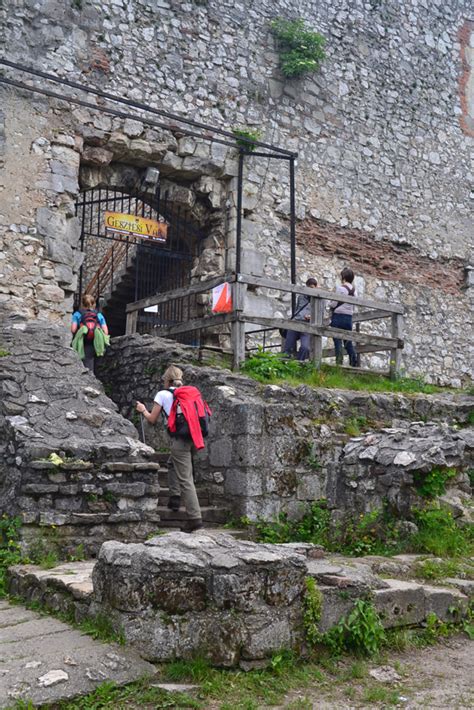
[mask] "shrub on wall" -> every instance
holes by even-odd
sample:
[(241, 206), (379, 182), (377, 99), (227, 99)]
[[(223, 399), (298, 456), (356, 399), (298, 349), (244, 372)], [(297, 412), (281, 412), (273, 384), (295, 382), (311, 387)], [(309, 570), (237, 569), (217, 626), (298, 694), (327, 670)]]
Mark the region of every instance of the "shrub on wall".
[(325, 57), (324, 47), (325, 39), (322, 35), (306, 28), (303, 19), (289, 20), (277, 18), (271, 22), (271, 28), (280, 45), (280, 64), (282, 72), (286, 77), (290, 78), (317, 71)]

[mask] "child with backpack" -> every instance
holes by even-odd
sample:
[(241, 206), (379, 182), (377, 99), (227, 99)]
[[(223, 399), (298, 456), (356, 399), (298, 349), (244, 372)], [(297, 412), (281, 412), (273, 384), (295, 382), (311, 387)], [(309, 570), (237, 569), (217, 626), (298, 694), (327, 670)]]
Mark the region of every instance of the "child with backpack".
[[(83, 363), (86, 367), (94, 373), (95, 359), (99, 340), (102, 354), (106, 344), (108, 344), (108, 339), (104, 338), (99, 338), (96, 336), (102, 334), (108, 337), (108, 330), (104, 316), (96, 308), (96, 300), (91, 294), (84, 294), (81, 300), (81, 308), (73, 313), (71, 324), (71, 332), (75, 337), (73, 341), (73, 348), (80, 352)], [(82, 339), (79, 338), (82, 332)], [(101, 331), (97, 334), (96, 331)]]
[(203, 527), (201, 511), (194, 484), (192, 454), (194, 448), (204, 448), (204, 439), (208, 430), (208, 421), (211, 411), (196, 387), (183, 386), (183, 372), (172, 364), (163, 375), (164, 387), (155, 395), (153, 409), (150, 413), (142, 402), (136, 402), (136, 409), (149, 423), (154, 424), (162, 413), (164, 415), (170, 440), (170, 452), (173, 468), (168, 474), (169, 494), (168, 508), (174, 511), (179, 511), (182, 498), (188, 518), (181, 531), (190, 533)]

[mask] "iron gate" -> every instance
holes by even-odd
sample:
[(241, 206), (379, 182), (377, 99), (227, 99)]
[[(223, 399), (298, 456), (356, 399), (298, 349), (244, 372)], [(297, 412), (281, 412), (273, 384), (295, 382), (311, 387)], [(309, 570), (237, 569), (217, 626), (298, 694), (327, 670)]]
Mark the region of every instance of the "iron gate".
[[(161, 292), (189, 285), (193, 259), (199, 255), (203, 236), (184, 209), (171, 203), (166, 192), (162, 195), (159, 186), (153, 195), (136, 192), (124, 192), (118, 189), (97, 187), (82, 191), (76, 204), (76, 213), (81, 225), (81, 250), (84, 254), (84, 261), (80, 268), (77, 301), (86, 293), (92, 294), (105, 315), (112, 335), (119, 335), (125, 333), (125, 307), (127, 303)], [(167, 224), (166, 241), (162, 242), (123, 232), (112, 232), (106, 225), (105, 212), (120, 213)], [(180, 314), (169, 308), (166, 317), (168, 324), (179, 322)], [(147, 331), (147, 321), (153, 318), (145, 313), (140, 316), (139, 330)]]

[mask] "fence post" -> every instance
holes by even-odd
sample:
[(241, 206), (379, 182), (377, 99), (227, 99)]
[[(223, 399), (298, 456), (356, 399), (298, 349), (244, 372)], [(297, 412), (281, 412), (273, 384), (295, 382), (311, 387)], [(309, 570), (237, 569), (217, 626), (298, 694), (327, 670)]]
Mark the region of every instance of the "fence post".
[[(310, 324), (313, 326), (322, 327), (323, 325), (324, 311), (324, 299), (316, 296), (310, 296), (311, 306)], [(316, 368), (320, 368), (322, 361), (322, 337), (320, 334), (312, 335), (312, 350), (313, 362)]]
[[(401, 348), (397, 347), (390, 350), (390, 379), (395, 379), (399, 376), (400, 370), (402, 353)], [(404, 318), (402, 314), (392, 314), (391, 319), (391, 337), (394, 338), (399, 339), (403, 338), (404, 332)]]
[(231, 337), (233, 356), (233, 369), (238, 370), (241, 364), (245, 359), (245, 323), (240, 319), (244, 308), (244, 304), (246, 285), (241, 283), (236, 280), (233, 285), (233, 308), (235, 320), (231, 324)]
[(137, 328), (137, 323), (138, 311), (135, 310), (127, 313), (126, 318), (126, 335), (130, 335), (136, 332)]

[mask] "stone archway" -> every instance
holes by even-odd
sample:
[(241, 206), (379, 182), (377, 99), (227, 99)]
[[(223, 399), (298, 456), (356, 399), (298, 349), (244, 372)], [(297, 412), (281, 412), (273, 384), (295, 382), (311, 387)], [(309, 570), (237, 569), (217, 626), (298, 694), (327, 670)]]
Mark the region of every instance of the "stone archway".
[[(233, 220), (228, 218), (234, 203), (229, 197), (233, 184), (231, 173), (235, 171), (235, 166), (227, 156), (228, 148), (193, 140), (187, 137), (176, 138), (171, 132), (162, 131), (158, 142), (158, 132), (147, 129), (137, 121), (124, 121), (120, 130), (103, 131), (113, 124), (102, 117), (103, 121), (96, 121), (94, 131), (88, 126), (84, 127), (84, 142), (79, 173), (79, 182), (82, 196), (86, 190), (101, 190), (101, 200), (107, 193), (138, 197), (144, 204), (164, 210), (173, 233), (175, 259), (187, 260), (186, 267), (177, 270), (175, 262), (172, 267), (164, 269), (168, 276), (167, 288), (157, 288), (152, 276), (150, 283), (135, 291), (136, 300), (161, 290), (170, 290), (203, 278), (221, 275), (233, 265), (229, 263), (229, 248), (233, 248)], [(161, 262), (166, 255), (163, 249), (161, 254), (150, 249), (145, 260), (148, 266), (155, 260), (157, 269), (163, 270)], [(147, 173), (151, 167), (160, 173), (158, 205), (155, 185), (148, 184)], [(92, 268), (90, 256), (86, 256), (83, 272), (89, 272), (79, 285), (83, 288)], [(104, 245), (94, 257), (96, 263), (106, 250)], [(115, 334), (121, 334), (125, 323), (123, 317)], [(147, 250), (147, 245), (140, 245), (140, 251)], [(77, 205), (82, 204), (80, 194)]]

